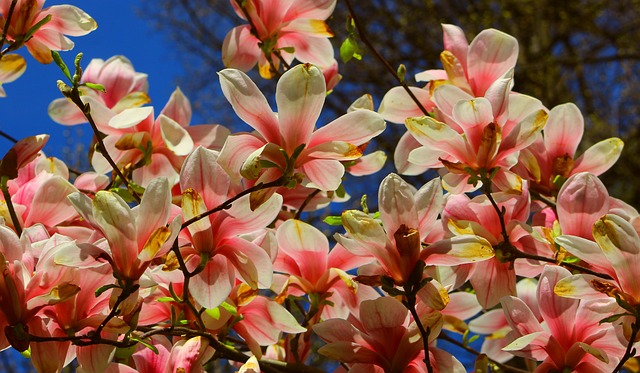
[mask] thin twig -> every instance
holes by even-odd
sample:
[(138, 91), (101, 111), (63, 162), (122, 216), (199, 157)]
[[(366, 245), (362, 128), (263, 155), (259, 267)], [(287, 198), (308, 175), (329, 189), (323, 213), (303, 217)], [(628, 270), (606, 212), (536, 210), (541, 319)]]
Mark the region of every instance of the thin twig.
[[(451, 337), (445, 333), (441, 333), (438, 338), (444, 340), (461, 348), (477, 356), (482, 353), (470, 347)], [(500, 363), (496, 361), (489, 359), (491, 363), (508, 372), (519, 373), (529, 373), (529, 372), (518, 368), (512, 367), (508, 365)]]
[(636, 350), (633, 346), (636, 340), (637, 335), (640, 331), (640, 326), (636, 316), (636, 322), (631, 324), (632, 330), (628, 344), (624, 355), (612, 373), (620, 372), (627, 360), (636, 355)]
[(308, 195), (299, 208), (295, 215), (294, 219), (300, 220), (301, 215), (304, 210), (306, 207), (316, 195), (317, 195), (322, 191), (319, 189), (317, 189)]
[(0, 136), (5, 138), (10, 141), (14, 143), (17, 143), (18, 141), (17, 139), (13, 137), (1, 130), (0, 131)]
[(413, 317), (416, 324), (422, 337), (423, 345), (424, 350), (425, 354), (424, 362), (427, 368), (428, 373), (433, 373), (433, 367), (431, 366), (429, 350), (429, 340), (430, 328), (428, 327), (425, 329), (421, 321), (416, 309), (417, 298), (416, 297), (417, 292), (420, 290), (420, 286), (416, 286), (408, 284), (405, 287), (405, 292), (406, 302), (402, 302), (405, 306), (410, 312)]
[(0, 183), (0, 187), (2, 191), (4, 199), (16, 232), (19, 238), (22, 234), (22, 229), (16, 212), (14, 208), (8, 188), (6, 181), (8, 180), (4, 179)]
[(218, 206), (201, 214), (199, 214), (188, 220), (183, 223), (181, 227), (181, 230), (198, 221), (216, 212), (229, 209), (234, 201), (246, 195), (256, 191), (273, 187), (277, 187), (282, 186), (286, 176), (281, 176), (281, 177), (273, 181), (266, 183), (261, 183), (254, 185), (254, 186), (239, 193)]
[[(10, 22), (17, 4), (17, 0), (12, 0), (6, 17), (5, 22), (2, 33), (2, 36), (0, 40), (0, 49), (6, 43), (7, 39), (8, 31), (10, 26)], [(7, 48), (0, 53), (0, 57), (1, 59), (4, 54), (9, 49)]]
[(141, 201), (140, 196), (131, 187), (127, 179), (111, 157), (103, 141), (102, 136), (91, 114), (90, 103), (85, 103), (81, 100), (78, 88), (74, 86), (69, 97), (72, 101), (81, 111), (90, 124), (96, 138), (100, 152), (110, 165), (115, 173), (120, 178), (127, 188), (127, 189), (131, 191), (132, 195), (137, 202)]
[(351, 17), (362, 41), (373, 53), (376, 57), (383, 65), (396, 79), (410, 97), (426, 117), (430, 114), (414, 94), (404, 80), (398, 75), (396, 71), (384, 57), (380, 54), (369, 40), (351, 4), (350, 0), (344, 0), (347, 6)]

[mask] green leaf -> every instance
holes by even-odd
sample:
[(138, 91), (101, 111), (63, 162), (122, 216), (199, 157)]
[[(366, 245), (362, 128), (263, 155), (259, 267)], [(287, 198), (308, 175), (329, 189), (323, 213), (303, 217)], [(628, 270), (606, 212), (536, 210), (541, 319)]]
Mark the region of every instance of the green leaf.
[(263, 168), (277, 168), (281, 169), (279, 165), (273, 162), (266, 160), (262, 160), (261, 158), (260, 163), (260, 167)]
[(92, 83), (87, 82), (87, 83), (82, 84), (84, 85), (91, 89), (105, 93), (106, 91), (106, 90), (104, 86), (100, 84)]
[(23, 38), (24, 42), (25, 42), (29, 41), (32, 37), (43, 25), (47, 23), (52, 19), (52, 15), (50, 14), (49, 14), (30, 28), (24, 36)]
[(355, 37), (351, 35), (340, 45), (340, 55), (341, 59), (345, 64), (353, 58), (360, 60), (362, 59), (362, 53), (360, 48)]
[(131, 190), (132, 190), (136, 193), (141, 195), (144, 194), (145, 190), (145, 188), (139, 185), (132, 181), (129, 181), (129, 186)]
[(226, 302), (224, 302), (219, 306), (221, 307), (230, 313), (235, 316), (237, 315), (237, 311), (236, 307)]
[(211, 317), (216, 320), (219, 320), (221, 315), (221, 313), (219, 307), (214, 307), (216, 308), (207, 309), (206, 308), (205, 313)]
[(287, 47), (283, 47), (279, 49), (281, 50), (288, 53), (292, 54), (295, 53), (295, 48), (291, 46)]
[(120, 196), (125, 202), (130, 203), (134, 202), (135, 200), (131, 192), (128, 190), (120, 188), (111, 188), (110, 191)]
[(53, 59), (56, 64), (62, 71), (66, 78), (71, 82), (72, 80), (69, 69), (61, 57), (59, 53), (60, 52), (54, 51), (52, 49), (51, 54)]
[(145, 341), (134, 336), (132, 336), (131, 339), (132, 340), (141, 344), (153, 351), (156, 355), (160, 353), (159, 352), (157, 348), (148, 342)]
[(341, 216), (328, 216), (322, 221), (329, 225), (334, 226), (341, 226), (342, 224), (342, 220)]
[(106, 285), (102, 286), (95, 291), (95, 296), (98, 297), (107, 290), (118, 287), (114, 284), (108, 284), (110, 285)]
[(342, 182), (337, 189), (335, 191), (336, 196), (340, 198), (344, 198), (346, 195), (346, 191)]
[(172, 297), (161, 297), (155, 300), (158, 302), (172, 302), (176, 300)]
[(632, 316), (631, 314), (627, 313), (619, 313), (621, 314), (616, 314), (605, 318), (599, 321), (599, 324), (607, 323), (611, 323), (617, 321), (620, 317), (625, 316)]

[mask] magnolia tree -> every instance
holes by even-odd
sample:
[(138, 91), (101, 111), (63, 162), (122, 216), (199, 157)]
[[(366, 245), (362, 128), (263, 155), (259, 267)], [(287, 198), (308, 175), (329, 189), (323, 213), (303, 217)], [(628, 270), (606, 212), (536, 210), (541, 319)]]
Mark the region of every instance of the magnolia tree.
[[(469, 43), (458, 26), (443, 24), (444, 49), (440, 56), (444, 69), (431, 69), (415, 75), (420, 87), (406, 84), (404, 67), (392, 68), (376, 50), (370, 50), (371, 60), (396, 77), (400, 85), (387, 91), (376, 111), (371, 96), (364, 95), (345, 109), (346, 114), (325, 124), (317, 123), (327, 94), (341, 86), (327, 23), (337, 0), (231, 0), (230, 5), (246, 23), (229, 31), (221, 53), (228, 68), (219, 72), (220, 85), (230, 108), (255, 131), (234, 134), (222, 125), (192, 125), (189, 100), (178, 88), (159, 112), (148, 106), (147, 77), (122, 56), (92, 61), (83, 68), (80, 54), (69, 68), (57, 52), (74, 46), (65, 35), (81, 36), (97, 28), (93, 18), (69, 4), (42, 9), (44, 1), (2, 0), (1, 82), (12, 82), (24, 72), (24, 58), (11, 52), (24, 46), (40, 63), (56, 62), (62, 70), (58, 84), (63, 97), (49, 104), (50, 118), (63, 125), (89, 124), (93, 130), (92, 172), (77, 173), (41, 151), (49, 136), (41, 135), (19, 140), (0, 161), (3, 202), (0, 206), (0, 348), (12, 347), (29, 357), (38, 372), (58, 372), (75, 359), (81, 372), (200, 372), (221, 358), (243, 372), (320, 372), (327, 369), (354, 372), (466, 372), (463, 363), (437, 345), (441, 339), (463, 347), (476, 372), (619, 372), (636, 354), (635, 344), (640, 338), (640, 285), (635, 276), (640, 267), (640, 216), (634, 208), (611, 196), (597, 177), (615, 163), (623, 147), (619, 138), (604, 139), (579, 155), (575, 154), (585, 128), (580, 110), (570, 102), (550, 109), (535, 98), (512, 90), (519, 45), (513, 37), (494, 29), (482, 31)], [(303, 219), (307, 214), (348, 198), (345, 172), (358, 177), (381, 171), (388, 155), (366, 148), (373, 137), (383, 141), (386, 125), (407, 127), (393, 155), (398, 174), (388, 174), (379, 186), (377, 211), (370, 211), (364, 198), (360, 208), (326, 218), (325, 223), (342, 226), (332, 239)], [(342, 61), (358, 58), (369, 43), (349, 0), (344, 0), (350, 10), (349, 37), (339, 48)], [(261, 77), (274, 80), (276, 111), (245, 72), (257, 66)], [(411, 185), (398, 175), (418, 175), (435, 168), (440, 176), (423, 185)], [(478, 335), (486, 335), (480, 352), (468, 345)]]

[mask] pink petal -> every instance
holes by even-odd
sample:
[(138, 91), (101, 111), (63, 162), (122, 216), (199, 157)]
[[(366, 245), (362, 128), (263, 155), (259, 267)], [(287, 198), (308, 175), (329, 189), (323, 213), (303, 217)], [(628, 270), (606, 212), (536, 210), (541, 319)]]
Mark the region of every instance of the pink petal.
[(278, 241), (278, 246), (282, 253), (290, 257), (297, 265), (303, 277), (313, 283), (317, 282), (327, 269), (327, 261), (329, 250), (329, 246), (327, 238), (316, 228), (299, 220), (291, 219), (281, 224), (276, 233), (276, 237)]
[(230, 178), (228, 175), (217, 162), (219, 153), (199, 146), (186, 158), (181, 171), (180, 178), (180, 188), (184, 191), (190, 187), (200, 194), (205, 204), (209, 208), (214, 208), (221, 204), (227, 199), (230, 183)]
[(240, 71), (232, 69), (225, 69), (218, 73), (223, 93), (232, 106), (237, 115), (244, 121), (255, 129), (269, 142), (280, 144), (281, 140), (280, 131), (280, 127), (278, 123), (278, 119), (271, 109), (265, 97), (255, 84), (247, 75)]
[(538, 288), (537, 292), (538, 304), (541, 315), (547, 324), (549, 328), (550, 333), (556, 337), (561, 344), (566, 345), (573, 342), (573, 336), (576, 318), (576, 312), (579, 304), (579, 300), (561, 297), (554, 293), (554, 289), (557, 283), (562, 279), (571, 275), (570, 271), (558, 266), (546, 266), (539, 280)]
[(486, 309), (490, 308), (499, 303), (502, 297), (516, 294), (516, 278), (514, 269), (510, 269), (510, 263), (501, 263), (494, 258), (476, 264), (474, 275), (470, 279), (472, 285), (476, 292), (479, 303)]
[(30, 212), (25, 221), (25, 225), (29, 226), (37, 223), (41, 223), (47, 226), (52, 227), (72, 218), (78, 216), (73, 207), (67, 199), (68, 195), (78, 190), (67, 181), (59, 176), (54, 176), (44, 181), (37, 190), (31, 203)]
[(512, 329), (516, 331), (519, 336), (540, 332), (544, 330), (527, 305), (521, 299), (511, 296), (505, 297), (501, 300), (502, 307), (507, 320)]
[(391, 173), (381, 182), (378, 195), (380, 218), (387, 233), (392, 238), (402, 225), (406, 227), (415, 229), (419, 227), (419, 222), (415, 204), (414, 191), (413, 187), (399, 177), (398, 175)]
[(254, 243), (241, 238), (233, 237), (225, 240), (223, 245), (217, 248), (217, 254), (225, 256), (230, 263), (235, 267), (239, 274), (246, 283), (253, 288), (268, 289), (271, 285), (273, 273), (271, 258), (266, 251)]
[(600, 175), (610, 168), (619, 158), (624, 145), (624, 143), (618, 138), (608, 138), (610, 139), (603, 140), (593, 145), (579, 157), (575, 161), (572, 173), (585, 172), (589, 172), (595, 175)]
[(230, 295), (235, 279), (235, 274), (233, 269), (229, 264), (226, 258), (222, 256), (214, 256), (207, 264), (204, 270), (197, 275), (191, 278), (190, 286), (189, 290), (194, 299), (202, 306), (208, 309), (214, 308), (220, 305)]
[(191, 116), (192, 112), (191, 105), (189, 100), (183, 93), (180, 89), (181, 88), (177, 88), (171, 95), (167, 103), (159, 115), (164, 115), (170, 118), (176, 122), (183, 127), (185, 127), (189, 125), (191, 121)]
[(544, 143), (548, 153), (548, 158), (552, 160), (559, 156), (567, 155), (573, 158), (584, 132), (584, 119), (579, 109), (572, 102), (567, 104), (556, 106), (550, 111), (548, 120), (544, 130)]
[(469, 46), (468, 55), (468, 63), (467, 70), (470, 84), (474, 93), (478, 96), (483, 96), (488, 87), (508, 70), (514, 67), (518, 56), (518, 41), (510, 35), (494, 29), (488, 29), (479, 33)]
[[(394, 87), (385, 94), (380, 105), (378, 112), (382, 115), (384, 119), (394, 123), (404, 123), (407, 118), (412, 117), (417, 117), (425, 115), (418, 107), (402, 87)], [(428, 90), (416, 87), (410, 87), (411, 92), (416, 96), (421, 104), (429, 111), (433, 106), (433, 103), (430, 98), (430, 94)]]
[[(327, 67), (331, 66), (334, 60), (334, 54), (332, 44), (325, 35), (332, 35), (328, 27), (323, 21), (311, 20), (299, 20), (290, 24), (281, 30), (282, 34), (278, 40), (278, 47), (294, 47), (294, 57), (302, 62), (316, 65), (322, 67)], [(309, 34), (312, 30), (316, 34)]]
[(251, 69), (256, 65), (258, 58), (262, 53), (258, 46), (258, 39), (251, 34), (251, 28), (247, 25), (243, 25), (234, 28), (227, 34), (223, 42), (222, 51), (222, 58), (223, 62), (226, 67), (238, 69), (243, 71), (247, 71)]
[(324, 20), (330, 17), (336, 5), (336, 0), (294, 0), (288, 10), (285, 19), (286, 20), (294, 18), (303, 18)]
[(304, 163), (301, 168), (304, 174), (308, 179), (307, 181), (303, 181), (303, 186), (310, 188), (316, 188), (325, 191), (334, 191), (340, 186), (345, 169), (343, 165), (338, 160), (324, 159), (313, 159)]
[(467, 55), (469, 47), (466, 37), (463, 30), (459, 27), (455, 25), (449, 24), (442, 24), (444, 45), (444, 49), (449, 51), (453, 53), (460, 62), (465, 69), (467, 65)]
[(302, 144), (310, 144), (311, 136), (325, 100), (326, 93), (323, 75), (317, 67), (308, 65), (298, 65), (285, 73), (278, 82), (276, 90), (276, 98), (278, 109), (278, 116), (280, 123), (280, 129), (284, 142), (284, 147), (288, 154), (292, 154), (293, 150)]
[(307, 145), (307, 149), (331, 141), (340, 141), (356, 145), (361, 145), (367, 142), (382, 132), (386, 126), (384, 121), (380, 115), (372, 111), (366, 110), (356, 110), (342, 116), (317, 130), (312, 135), (311, 140)]
[(48, 14), (52, 14), (52, 19), (42, 27), (45, 29), (52, 29), (63, 34), (73, 36), (80, 36), (85, 35), (97, 28), (97, 23), (86, 13), (77, 7), (69, 5), (57, 5), (47, 8), (41, 15), (43, 16)]
[(592, 239), (592, 226), (599, 218), (608, 212), (609, 204), (609, 198), (607, 189), (601, 181), (594, 175), (587, 173), (580, 173), (572, 176), (568, 179), (558, 193), (557, 204), (557, 214), (563, 234), (577, 236), (589, 239)]
[(466, 141), (470, 143), (477, 152), (482, 142), (483, 131), (488, 124), (494, 121), (493, 113), (491, 103), (487, 100), (483, 98), (477, 98), (470, 100), (458, 101), (455, 105), (452, 114), (453, 120), (460, 125), (466, 136)]
[(387, 155), (382, 151), (375, 151), (375, 152), (365, 155), (361, 157), (355, 161), (356, 163), (348, 167), (347, 172), (354, 176), (364, 176), (369, 175), (375, 173), (379, 171), (383, 168), (385, 164), (387, 159)]

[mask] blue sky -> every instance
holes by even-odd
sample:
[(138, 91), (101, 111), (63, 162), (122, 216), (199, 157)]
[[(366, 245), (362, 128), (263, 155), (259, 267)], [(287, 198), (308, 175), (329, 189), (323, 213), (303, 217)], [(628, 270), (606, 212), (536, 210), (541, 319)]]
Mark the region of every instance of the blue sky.
[[(98, 28), (86, 36), (72, 38), (76, 45), (72, 51), (60, 53), (67, 63), (71, 64), (77, 52), (84, 52), (83, 67), (93, 58), (107, 59), (114, 55), (124, 55), (131, 60), (137, 71), (149, 74), (150, 95), (153, 104), (158, 110), (162, 108), (176, 86), (175, 81), (181, 71), (181, 65), (176, 56), (167, 37), (154, 29), (149, 20), (139, 16), (142, 0), (112, 0), (106, 1), (50, 0), (45, 3), (45, 7), (60, 4), (69, 4), (79, 7), (92, 16), (98, 22)], [(56, 80), (63, 78), (56, 65), (41, 65), (26, 53), (26, 48), (22, 54), (27, 58), (27, 71), (15, 82), (3, 85), (8, 97), (0, 100), (0, 129), (14, 137), (19, 138), (47, 132), (51, 137), (45, 150), (48, 155), (60, 156), (64, 146), (73, 147), (79, 134), (84, 134), (79, 141), (86, 144), (91, 129), (87, 125), (67, 127), (56, 124), (47, 116), (47, 106), (52, 100), (61, 96), (56, 86)], [(7, 140), (0, 138), (0, 157), (12, 145)]]

